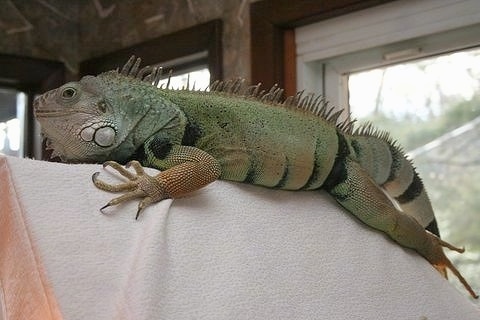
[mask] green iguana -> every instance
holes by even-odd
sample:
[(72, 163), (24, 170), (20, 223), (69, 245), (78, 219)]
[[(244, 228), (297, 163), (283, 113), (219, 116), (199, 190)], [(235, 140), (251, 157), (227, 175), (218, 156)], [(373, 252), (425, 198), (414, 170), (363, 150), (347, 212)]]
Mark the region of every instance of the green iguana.
[[(34, 104), (35, 113), (53, 155), (70, 162), (102, 162), (116, 170), (129, 181), (116, 185), (108, 184), (98, 179), (98, 172), (91, 177), (96, 187), (110, 192), (125, 192), (121, 196), (112, 200), (103, 208), (136, 198), (140, 198), (137, 214), (149, 204), (168, 198), (176, 198), (196, 190), (218, 179), (242, 182), (278, 189), (293, 190), (310, 190), (325, 189), (343, 207), (366, 224), (385, 233), (402, 246), (414, 249), (440, 271), (451, 270), (474, 298), (478, 296), (443, 252), (443, 247), (460, 252), (465, 249), (455, 247), (440, 239), (431, 205), (423, 185), (412, 164), (388, 134), (375, 130), (370, 124), (353, 129), (353, 121), (336, 122), (341, 112), (334, 112), (322, 98), (299, 93), (282, 101), (283, 90), (275, 87), (268, 91), (261, 91), (260, 85), (247, 86), (240, 80), (213, 83), (207, 91), (158, 87), (160, 68), (152, 67), (140, 68), (140, 59), (131, 58), (120, 70), (106, 72), (96, 76), (85, 76), (78, 82), (71, 82), (38, 97)], [(155, 176), (145, 175), (142, 165), (164, 170)], [(123, 168), (119, 163), (126, 163), (134, 168), (135, 174)], [(402, 209), (397, 209), (394, 202)]]

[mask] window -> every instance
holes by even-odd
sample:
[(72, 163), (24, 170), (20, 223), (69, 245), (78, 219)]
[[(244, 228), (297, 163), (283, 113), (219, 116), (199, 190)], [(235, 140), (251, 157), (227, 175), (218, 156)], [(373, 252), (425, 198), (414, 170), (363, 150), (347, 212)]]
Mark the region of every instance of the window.
[(208, 68), (203, 67), (196, 70), (189, 71), (176, 75), (172, 75), (171, 77), (167, 77), (159, 81), (159, 87), (165, 87), (168, 83), (170, 88), (178, 89), (179, 88), (185, 88), (205, 89), (209, 87), (210, 81), (210, 74)]
[(480, 275), (474, 270), (480, 261), (480, 223), (477, 213), (480, 209), (478, 180), (480, 169), (479, 143), (480, 139), (480, 28), (480, 2), (472, 0), (433, 0), (413, 1), (407, 0), (394, 2), (346, 15), (296, 29), (298, 88), (322, 93), (335, 105), (345, 107), (361, 122), (370, 121), (380, 128), (389, 131), (403, 146), (415, 163), (429, 193), (443, 237), (449, 241), (467, 248), (467, 252), (462, 255), (447, 253), (477, 291), (480, 285)]
[(62, 63), (47, 60), (0, 54), (0, 153), (16, 156), (24, 157), (33, 157), (38, 159), (42, 158), (41, 142), (39, 126), (37, 125), (33, 115), (33, 100), (35, 95), (57, 87), (64, 83), (64, 67)]
[(190, 87), (188, 88), (205, 89), (210, 85), (210, 72), (206, 61), (207, 55), (207, 51), (195, 54), (160, 63), (157, 65), (163, 69), (164, 77), (159, 83), (159, 87), (169, 85), (170, 88), (176, 89)]
[[(214, 20), (209, 22), (140, 43), (105, 55), (85, 61), (80, 64), (80, 75), (95, 75), (101, 72), (115, 69), (125, 63), (132, 54), (142, 58), (142, 65), (157, 65), (162, 67), (167, 78), (171, 68), (174, 77), (187, 73), (196, 72), (203, 69), (208, 69), (209, 77), (216, 80), (221, 80), (223, 76), (222, 63), (222, 22), (219, 20)], [(198, 76), (198, 73), (193, 73), (191, 77)], [(207, 72), (203, 72), (203, 79)]]
[(0, 152), (7, 155), (23, 157), (23, 133), (25, 118), (26, 96), (24, 93), (13, 89), (5, 88), (0, 88)]

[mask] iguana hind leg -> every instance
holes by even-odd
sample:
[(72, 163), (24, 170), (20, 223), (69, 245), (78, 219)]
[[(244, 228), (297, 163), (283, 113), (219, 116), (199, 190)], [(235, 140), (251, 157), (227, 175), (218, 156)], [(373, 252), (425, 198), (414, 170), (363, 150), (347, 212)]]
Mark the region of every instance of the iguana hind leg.
[(443, 247), (463, 253), (463, 249), (454, 247), (426, 230), (411, 216), (397, 210), (381, 189), (358, 163), (347, 157), (339, 164), (340, 168), (336, 168), (336, 172), (342, 172), (328, 184), (326, 189), (336, 200), (340, 204), (363, 222), (376, 229), (384, 232), (401, 245), (415, 250), (436, 267), (445, 267), (451, 270), (474, 298), (479, 298), (471, 287), (443, 252)]

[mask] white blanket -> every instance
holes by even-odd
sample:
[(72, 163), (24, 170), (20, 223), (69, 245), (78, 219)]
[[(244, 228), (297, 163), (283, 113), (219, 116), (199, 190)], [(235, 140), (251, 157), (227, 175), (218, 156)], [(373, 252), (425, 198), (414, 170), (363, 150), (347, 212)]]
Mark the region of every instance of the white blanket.
[(182, 199), (162, 201), (146, 209), (138, 221), (134, 220), (137, 205), (135, 201), (106, 209), (106, 216), (98, 210), (116, 195), (96, 189), (91, 182), (92, 172), (101, 171), (100, 178), (113, 179), (100, 165), (68, 165), (4, 157), (0, 157), (0, 319), (60, 319), (346, 319), (480, 319), (480, 312), (464, 293), (459, 292), (415, 252), (398, 246), (384, 235), (364, 225), (340, 207), (325, 192), (288, 192), (223, 181), (218, 181)]

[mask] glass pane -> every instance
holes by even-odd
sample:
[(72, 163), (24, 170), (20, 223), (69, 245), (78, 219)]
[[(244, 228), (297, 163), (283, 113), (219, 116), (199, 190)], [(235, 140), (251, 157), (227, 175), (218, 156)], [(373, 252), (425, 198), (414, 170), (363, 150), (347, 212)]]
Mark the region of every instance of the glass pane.
[[(180, 89), (186, 87), (188, 82), (190, 88), (200, 89), (203, 90), (209, 86), (210, 82), (210, 74), (208, 68), (203, 68), (198, 70), (186, 72), (178, 75), (172, 76), (170, 79), (170, 83), (169, 88)], [(163, 86), (164, 87), (166, 86), (168, 81), (168, 77), (159, 82), (159, 87)]]
[(480, 49), (477, 48), (356, 73), (349, 75), (349, 95), (351, 112), (360, 122), (369, 121), (379, 128), (389, 131), (399, 142), (413, 159), (424, 182), (432, 202), (443, 238), (459, 246), (465, 246), (467, 250), (463, 255), (447, 253), (476, 291), (480, 291), (480, 274), (477, 269), (480, 264), (480, 196), (480, 151)]
[(24, 93), (12, 89), (0, 88), (0, 153), (13, 156), (23, 156), (23, 132), (26, 97)]

